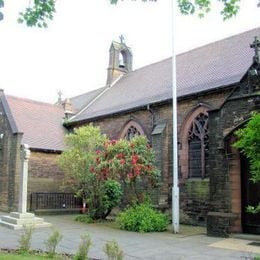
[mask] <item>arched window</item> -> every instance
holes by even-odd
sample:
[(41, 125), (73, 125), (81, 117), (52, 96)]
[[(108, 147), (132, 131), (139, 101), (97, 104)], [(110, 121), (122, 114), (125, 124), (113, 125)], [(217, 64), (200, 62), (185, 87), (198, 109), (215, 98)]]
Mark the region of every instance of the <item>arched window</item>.
[(202, 178), (206, 177), (206, 162), (206, 156), (207, 156), (206, 152), (208, 148), (208, 115), (204, 114), (205, 113), (200, 113), (193, 121), (191, 127), (189, 131), (188, 141), (189, 145), (189, 177)]
[(187, 115), (181, 126), (179, 138), (180, 142), (179, 151), (179, 157), (180, 177), (184, 180), (190, 177), (206, 177), (206, 165), (207, 157), (208, 135), (208, 110), (212, 108), (205, 104), (200, 104), (190, 111)]
[(120, 138), (124, 138), (128, 140), (130, 140), (136, 136), (143, 135), (144, 135), (144, 132), (142, 128), (136, 121), (132, 120), (126, 124), (121, 132), (120, 137)]
[(125, 139), (130, 140), (136, 136), (140, 136), (141, 134), (135, 126), (130, 126), (127, 131), (125, 136), (124, 137)]

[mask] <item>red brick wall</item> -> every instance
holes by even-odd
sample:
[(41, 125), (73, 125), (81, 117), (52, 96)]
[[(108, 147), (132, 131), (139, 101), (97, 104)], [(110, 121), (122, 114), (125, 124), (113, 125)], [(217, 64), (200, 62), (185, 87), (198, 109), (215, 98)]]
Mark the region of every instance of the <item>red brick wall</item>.
[(64, 175), (60, 168), (58, 166), (57, 162), (57, 158), (58, 154), (42, 152), (37, 152), (33, 151), (29, 160), (29, 165), (28, 188), (28, 196), (32, 192), (57, 192), (61, 191), (61, 188)]

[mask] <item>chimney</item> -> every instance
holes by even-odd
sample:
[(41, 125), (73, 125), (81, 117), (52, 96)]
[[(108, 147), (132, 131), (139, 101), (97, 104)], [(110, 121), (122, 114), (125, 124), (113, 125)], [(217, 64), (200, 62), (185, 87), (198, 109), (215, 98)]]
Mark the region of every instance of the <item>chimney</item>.
[(66, 98), (63, 103), (64, 112), (65, 116), (65, 119), (69, 119), (73, 114), (74, 116), (73, 108), (71, 102), (69, 98)]

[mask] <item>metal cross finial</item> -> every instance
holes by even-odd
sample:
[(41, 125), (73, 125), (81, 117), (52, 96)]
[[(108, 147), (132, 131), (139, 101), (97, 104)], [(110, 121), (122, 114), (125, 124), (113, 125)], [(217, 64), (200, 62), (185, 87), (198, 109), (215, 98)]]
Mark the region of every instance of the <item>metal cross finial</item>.
[(120, 35), (119, 38), (120, 38), (120, 42), (121, 44), (125, 44), (124, 40), (125, 42), (125, 39), (123, 35)]
[(255, 55), (253, 59), (255, 61), (259, 64), (260, 62), (260, 41), (258, 37), (256, 36), (255, 35), (254, 41), (251, 45), (250, 43), (250, 47), (253, 48), (254, 48), (255, 52)]
[(58, 97), (58, 102), (61, 103), (62, 101), (62, 94), (63, 94), (61, 90), (59, 90), (57, 91)]

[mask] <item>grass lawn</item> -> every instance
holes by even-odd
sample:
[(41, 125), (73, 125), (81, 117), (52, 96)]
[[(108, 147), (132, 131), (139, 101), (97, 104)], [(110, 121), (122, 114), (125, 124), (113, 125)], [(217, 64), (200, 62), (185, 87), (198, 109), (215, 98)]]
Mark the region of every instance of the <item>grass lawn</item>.
[(45, 256), (44, 258), (44, 256), (28, 255), (20, 255), (16, 254), (4, 253), (0, 252), (0, 259), (3, 260), (32, 260), (32, 259), (36, 260), (49, 259)]
[(57, 255), (53, 258), (49, 258), (46, 254), (45, 256), (44, 253), (42, 255), (38, 254), (30, 253), (32, 254), (24, 254), (12, 253), (8, 252), (0, 251), (0, 259), (3, 260), (41, 260), (45, 259), (60, 260), (68, 260), (73, 258), (63, 255)]

